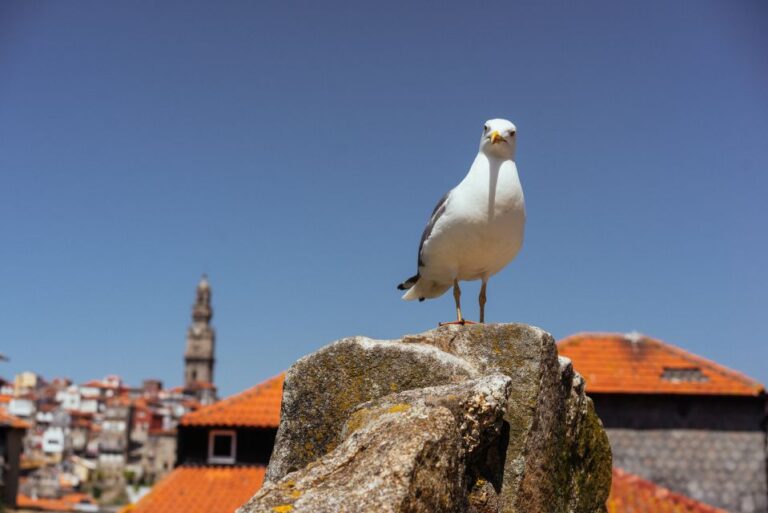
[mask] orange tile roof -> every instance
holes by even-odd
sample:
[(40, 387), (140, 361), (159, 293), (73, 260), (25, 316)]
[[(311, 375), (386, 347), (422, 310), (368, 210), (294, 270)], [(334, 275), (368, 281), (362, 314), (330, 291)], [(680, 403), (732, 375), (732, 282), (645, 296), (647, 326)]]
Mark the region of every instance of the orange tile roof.
[(68, 494), (56, 499), (40, 498), (34, 499), (23, 494), (17, 494), (17, 508), (23, 508), (34, 509), (46, 511), (57, 511), (64, 512), (75, 511), (76, 504), (87, 504), (96, 505), (95, 501), (88, 495), (83, 493)]
[(31, 427), (31, 424), (23, 420), (8, 413), (4, 410), (0, 409), (0, 426), (7, 426), (13, 428), (26, 429)]
[(98, 388), (109, 389), (117, 388), (117, 386), (103, 382), (102, 380), (94, 379), (82, 384), (81, 386), (86, 387)]
[(617, 468), (614, 468), (610, 495), (606, 504), (608, 513), (728, 513), (724, 510), (713, 507), (672, 491)]
[(571, 359), (575, 368), (586, 380), (588, 392), (596, 393), (684, 394), (758, 396), (766, 391), (763, 385), (742, 374), (664, 342), (638, 334), (583, 333), (570, 336), (558, 342), (558, 353)]
[(214, 384), (207, 382), (196, 381), (191, 383), (190, 383), (189, 387), (185, 388), (190, 390), (207, 389), (214, 389), (216, 388)]
[(268, 380), (245, 391), (185, 415), (179, 423), (183, 426), (239, 426), (262, 427), (278, 427), (280, 419), (280, 411), (284, 373)]
[(149, 493), (132, 506), (127, 507), (123, 511), (134, 513), (231, 513), (246, 502), (262, 485), (266, 468), (260, 467), (178, 467), (151, 489)]

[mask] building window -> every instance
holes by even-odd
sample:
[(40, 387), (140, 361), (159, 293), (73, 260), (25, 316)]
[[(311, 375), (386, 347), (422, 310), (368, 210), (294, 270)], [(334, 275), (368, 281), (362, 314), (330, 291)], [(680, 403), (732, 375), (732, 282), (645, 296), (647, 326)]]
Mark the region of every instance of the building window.
[(662, 372), (661, 379), (675, 383), (701, 383), (708, 382), (709, 378), (702, 372), (701, 368), (695, 367), (684, 367), (680, 368), (670, 367), (665, 367)]
[(214, 464), (231, 464), (235, 463), (236, 447), (236, 433), (232, 430), (213, 430), (209, 433), (208, 456), (208, 462)]

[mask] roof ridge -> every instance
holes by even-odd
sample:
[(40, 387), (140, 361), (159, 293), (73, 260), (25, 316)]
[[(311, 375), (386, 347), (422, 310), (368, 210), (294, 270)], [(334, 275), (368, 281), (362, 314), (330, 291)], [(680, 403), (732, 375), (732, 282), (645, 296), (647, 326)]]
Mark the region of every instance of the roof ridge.
[(765, 391), (765, 386), (761, 383), (738, 371), (732, 369), (707, 358), (700, 356), (673, 344), (669, 343), (665, 341), (644, 335), (644, 339), (657, 344), (665, 348), (674, 352), (679, 356), (695, 363), (706, 366), (712, 370), (726, 377), (732, 378), (740, 381), (746, 385), (753, 387), (761, 391)]
[(581, 331), (564, 337), (555, 343), (557, 346), (570, 344), (579, 340), (583, 338), (590, 337), (594, 338), (598, 337), (603, 338), (620, 337), (624, 338), (626, 335), (626, 333), (616, 332), (599, 332)]
[[(285, 378), (285, 373), (280, 373), (245, 390), (189, 413), (183, 416), (180, 422), (180, 426), (191, 425), (216, 425), (239, 426), (256, 426), (261, 427), (270, 426), (279, 420), (274, 419), (274, 415), (279, 416), (281, 397), (275, 399), (274, 395), (282, 392), (282, 384)], [(253, 421), (253, 416), (247, 416), (239, 415), (239, 420), (233, 420), (231, 415), (226, 420), (222, 420), (231, 410), (235, 412), (239, 410), (247, 409), (252, 401), (256, 403), (263, 400), (272, 412), (266, 415), (273, 419), (263, 422)], [(219, 415), (218, 421), (211, 420)]]
[[(570, 357), (576, 370), (586, 378), (588, 390), (607, 393), (657, 393), (759, 397), (766, 393), (765, 385), (745, 374), (683, 348), (654, 337), (638, 333), (590, 332), (580, 332), (558, 340), (557, 347), (559, 354)], [(690, 366), (697, 368), (710, 379), (669, 379), (665, 369), (677, 369)]]
[(281, 373), (248, 388), (214, 403), (201, 408), (191, 413), (202, 413), (223, 407), (228, 405), (235, 404), (246, 399), (253, 393), (268, 387), (275, 381), (283, 375)]

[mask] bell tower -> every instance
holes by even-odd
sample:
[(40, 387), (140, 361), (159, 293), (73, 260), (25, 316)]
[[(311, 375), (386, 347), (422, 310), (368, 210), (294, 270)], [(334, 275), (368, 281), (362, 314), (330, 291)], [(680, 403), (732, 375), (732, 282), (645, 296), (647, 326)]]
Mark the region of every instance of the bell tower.
[(203, 275), (197, 286), (195, 302), (192, 309), (192, 323), (187, 332), (184, 379), (185, 389), (197, 392), (201, 399), (208, 394), (200, 392), (213, 390), (215, 396), (215, 390), (213, 383), (215, 332), (210, 323), (213, 313), (211, 305), (211, 289), (206, 275)]

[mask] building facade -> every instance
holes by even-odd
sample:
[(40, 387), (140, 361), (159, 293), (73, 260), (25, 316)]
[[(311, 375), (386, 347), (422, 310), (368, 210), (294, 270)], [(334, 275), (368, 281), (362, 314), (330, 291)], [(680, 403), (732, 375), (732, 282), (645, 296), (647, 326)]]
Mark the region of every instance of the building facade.
[(614, 466), (697, 500), (736, 513), (768, 513), (768, 488), (766, 418), (766, 397), (763, 385), (743, 375), (666, 343), (637, 334), (593, 334), (569, 336), (558, 344), (559, 353), (571, 359), (576, 370), (586, 379), (587, 390), (606, 429), (612, 448)]
[(0, 410), (0, 503), (6, 506), (15, 507), (19, 483), (20, 469), (20, 461), (23, 445), (22, 441), (26, 430), (30, 427), (28, 423), (9, 414), (4, 411)]

